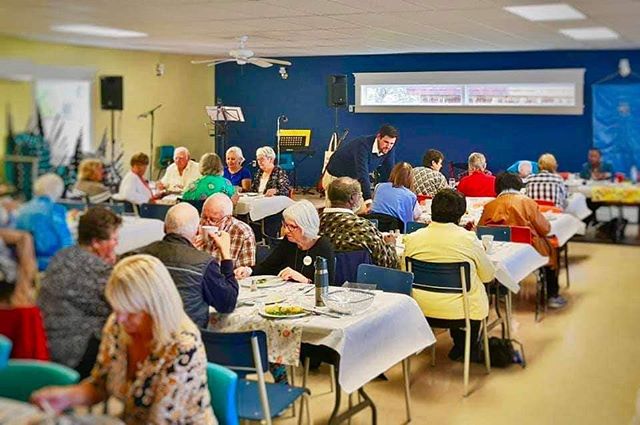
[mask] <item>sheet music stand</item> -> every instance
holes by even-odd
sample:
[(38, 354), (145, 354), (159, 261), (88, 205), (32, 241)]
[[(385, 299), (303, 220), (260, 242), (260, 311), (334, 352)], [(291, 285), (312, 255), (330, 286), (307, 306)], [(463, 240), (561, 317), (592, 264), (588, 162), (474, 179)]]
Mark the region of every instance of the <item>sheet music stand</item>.
[(224, 159), (227, 147), (226, 145), (227, 127), (229, 122), (244, 122), (245, 120), (241, 107), (225, 106), (220, 104), (216, 106), (206, 106), (205, 108), (206, 112), (215, 128), (216, 148), (220, 157)]

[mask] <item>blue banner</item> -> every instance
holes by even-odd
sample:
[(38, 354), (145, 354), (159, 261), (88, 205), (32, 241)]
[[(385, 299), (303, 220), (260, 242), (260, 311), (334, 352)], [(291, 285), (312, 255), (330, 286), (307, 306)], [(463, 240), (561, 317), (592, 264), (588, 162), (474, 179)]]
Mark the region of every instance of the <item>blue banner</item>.
[(604, 160), (612, 163), (614, 172), (622, 172), (628, 177), (633, 164), (640, 169), (640, 84), (629, 83), (621, 84), (596, 84), (592, 85), (593, 103), (593, 146), (600, 149)]

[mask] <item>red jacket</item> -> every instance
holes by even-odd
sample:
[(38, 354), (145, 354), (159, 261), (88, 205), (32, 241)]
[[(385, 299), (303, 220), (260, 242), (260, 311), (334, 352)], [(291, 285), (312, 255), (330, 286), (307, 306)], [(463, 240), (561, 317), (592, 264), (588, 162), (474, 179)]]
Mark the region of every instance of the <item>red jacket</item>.
[(495, 176), (478, 171), (466, 176), (461, 179), (458, 185), (457, 190), (466, 196), (471, 197), (496, 197), (495, 188)]
[(49, 360), (49, 352), (40, 309), (35, 306), (31, 307), (19, 307), (6, 309), (0, 308), (0, 334), (4, 335), (12, 341), (13, 345), (10, 357), (16, 359), (26, 359)]

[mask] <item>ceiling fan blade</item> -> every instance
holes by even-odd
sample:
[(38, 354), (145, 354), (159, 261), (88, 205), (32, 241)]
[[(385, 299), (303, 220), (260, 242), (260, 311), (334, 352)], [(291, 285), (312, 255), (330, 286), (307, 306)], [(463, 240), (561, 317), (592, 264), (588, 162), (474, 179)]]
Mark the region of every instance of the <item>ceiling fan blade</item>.
[(254, 57), (246, 60), (247, 62), (258, 66), (262, 68), (267, 68), (272, 66), (272, 63), (266, 61), (261, 58)]
[(259, 57), (255, 57), (252, 59), (258, 59), (262, 61), (268, 62), (273, 64), (285, 66), (291, 66), (291, 62), (287, 61), (269, 58)]
[(193, 60), (189, 62), (192, 64), (202, 64), (209, 63), (225, 59), (227, 58), (210, 58), (212, 59), (200, 60)]
[(210, 63), (206, 66), (210, 67), (215, 66), (219, 64), (230, 62), (236, 62), (236, 59), (222, 59), (224, 60), (219, 60), (215, 62)]

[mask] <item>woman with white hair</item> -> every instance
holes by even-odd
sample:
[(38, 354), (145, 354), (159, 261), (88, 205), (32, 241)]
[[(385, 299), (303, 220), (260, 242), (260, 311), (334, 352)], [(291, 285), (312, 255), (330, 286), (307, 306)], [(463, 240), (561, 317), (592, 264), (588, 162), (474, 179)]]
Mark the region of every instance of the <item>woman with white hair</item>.
[(278, 195), (285, 196), (289, 196), (290, 188), (290, 184), (288, 176), (286, 172), (275, 164), (275, 160), (276, 156), (274, 151), (271, 147), (265, 146), (257, 149), (256, 156), (259, 169), (254, 177), (251, 187), (251, 191), (265, 194), (267, 196), (274, 196)]
[(115, 267), (106, 287), (105, 295), (113, 310), (104, 328), (98, 356), (90, 377), (73, 386), (43, 388), (31, 395), (32, 402), (41, 407), (48, 405), (57, 412), (76, 406), (89, 406), (103, 401), (112, 396), (123, 402), (124, 408), (122, 419), (126, 424), (192, 423), (212, 425), (217, 423), (211, 407), (206, 374), (207, 359), (199, 330), (184, 312), (181, 299), (167, 269), (157, 258), (147, 255), (134, 255), (119, 262)]
[(52, 258), (60, 249), (73, 245), (73, 239), (66, 221), (66, 209), (62, 206), (55, 203), (63, 196), (64, 188), (64, 183), (61, 177), (52, 173), (41, 175), (36, 181), (33, 189), (34, 197), (19, 210), (16, 221), (16, 228), (32, 234), (39, 271), (44, 271)]
[(200, 172), (201, 176), (193, 182), (188, 185), (182, 196), (182, 200), (205, 200), (210, 196), (216, 193), (224, 193), (232, 199), (236, 193), (230, 181), (223, 176), (223, 166), (220, 157), (214, 153), (205, 153), (201, 158), (199, 162)]
[(226, 162), (227, 166), (224, 170), (224, 177), (228, 179), (233, 185), (243, 191), (249, 191), (250, 189), (252, 176), (250, 171), (242, 165), (245, 160), (241, 148), (232, 145), (226, 152)]
[(241, 267), (236, 270), (236, 277), (246, 277), (252, 274), (259, 275), (277, 275), (283, 279), (306, 283), (313, 283), (315, 257), (320, 256), (326, 258), (329, 275), (329, 282), (333, 282), (334, 264), (334, 250), (329, 238), (318, 236), (320, 221), (318, 212), (312, 203), (306, 199), (295, 203), (284, 210), (282, 230), (285, 237), (264, 262), (255, 266), (253, 270), (249, 267)]

